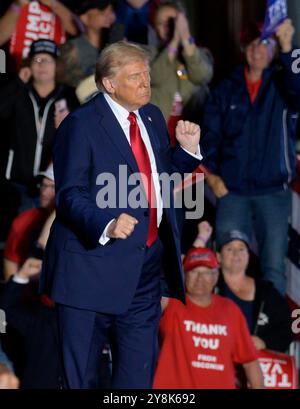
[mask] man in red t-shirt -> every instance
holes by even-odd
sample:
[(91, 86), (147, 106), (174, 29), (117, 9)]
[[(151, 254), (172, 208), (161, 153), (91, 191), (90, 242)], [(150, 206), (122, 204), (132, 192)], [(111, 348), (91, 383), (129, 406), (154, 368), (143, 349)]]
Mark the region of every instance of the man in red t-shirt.
[(160, 325), (160, 332), (162, 340), (161, 350), (154, 380), (153, 388), (172, 388), (183, 389), (187, 388), (216, 389), (235, 389), (235, 373), (234, 364), (242, 364), (251, 388), (263, 388), (263, 379), (257, 356), (244, 316), (236, 305), (231, 301), (212, 293), (218, 278), (218, 264), (215, 254), (208, 248), (192, 248), (187, 254), (184, 260), (184, 269), (186, 273), (186, 290), (187, 294), (186, 305), (175, 299), (164, 299), (163, 304), (164, 313)]
[(34, 241), (37, 240), (42, 229), (47, 220), (53, 219), (54, 215), (55, 189), (54, 183), (53, 166), (51, 163), (46, 171), (41, 173), (42, 179), (40, 187), (40, 207), (29, 209), (23, 212), (15, 218), (10, 229), (5, 245), (4, 252), (4, 267), (3, 272), (5, 280), (8, 280), (12, 275), (16, 274), (18, 270), (29, 256)]

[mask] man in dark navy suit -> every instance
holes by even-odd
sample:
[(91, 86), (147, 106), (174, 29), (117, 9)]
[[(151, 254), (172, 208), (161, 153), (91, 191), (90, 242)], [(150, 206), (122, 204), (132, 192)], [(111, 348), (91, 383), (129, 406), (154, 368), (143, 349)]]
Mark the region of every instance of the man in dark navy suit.
[[(176, 224), (172, 194), (168, 205), (158, 176), (162, 173), (171, 174), (175, 171), (181, 174), (191, 172), (198, 166), (201, 159), (199, 144), (200, 128), (195, 124), (183, 120), (178, 124), (176, 134), (178, 145), (171, 149), (164, 119), (159, 109), (150, 104), (150, 79), (147, 55), (142, 48), (132, 43), (118, 42), (107, 47), (100, 55), (96, 68), (96, 82), (101, 93), (67, 117), (59, 128), (56, 138), (53, 157), (56, 186), (57, 217), (53, 224), (47, 246), (41, 281), (41, 290), (49, 295), (57, 304), (64, 373), (64, 384), (66, 388), (97, 388), (102, 345), (110, 338), (113, 356), (112, 388), (151, 388), (156, 361), (158, 324), (160, 317), (160, 299), (163, 291), (170, 296), (185, 300), (178, 231)], [(147, 206), (132, 206), (130, 200), (136, 186), (129, 184), (124, 191), (124, 174), (120, 177), (120, 170), (126, 174), (125, 182), (134, 174), (141, 174), (140, 189)], [(103, 204), (101, 181), (106, 174), (114, 175), (115, 181), (107, 196), (122, 192), (106, 208)]]

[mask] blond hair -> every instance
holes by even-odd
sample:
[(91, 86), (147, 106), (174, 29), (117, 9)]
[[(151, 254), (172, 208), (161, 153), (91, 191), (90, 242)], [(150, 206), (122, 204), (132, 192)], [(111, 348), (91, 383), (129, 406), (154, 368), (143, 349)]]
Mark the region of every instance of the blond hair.
[(97, 87), (101, 92), (105, 91), (105, 86), (104, 88), (102, 79), (106, 77), (110, 78), (114, 77), (119, 69), (125, 65), (131, 62), (138, 61), (144, 61), (148, 63), (150, 58), (149, 54), (147, 50), (141, 46), (137, 44), (125, 41), (120, 41), (109, 45), (105, 48), (104, 48), (99, 57), (96, 64), (95, 80)]

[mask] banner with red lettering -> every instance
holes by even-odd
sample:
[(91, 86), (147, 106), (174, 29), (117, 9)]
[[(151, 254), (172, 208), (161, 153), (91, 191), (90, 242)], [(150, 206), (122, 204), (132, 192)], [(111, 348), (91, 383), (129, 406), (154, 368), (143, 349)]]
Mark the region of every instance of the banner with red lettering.
[(56, 16), (50, 8), (36, 1), (32, 1), (27, 5), (22, 8), (17, 24), (16, 29), (12, 37), (10, 45), (10, 53), (15, 59), (18, 68), (22, 59), (27, 57), (32, 42), (39, 39), (48, 39), (53, 40), (57, 45), (64, 43), (66, 39), (65, 33), (62, 27), (60, 19)]
[(258, 352), (258, 360), (262, 370), (264, 378), (264, 385), (266, 389), (298, 389), (298, 377), (294, 357), (281, 353), (268, 350), (262, 350)]

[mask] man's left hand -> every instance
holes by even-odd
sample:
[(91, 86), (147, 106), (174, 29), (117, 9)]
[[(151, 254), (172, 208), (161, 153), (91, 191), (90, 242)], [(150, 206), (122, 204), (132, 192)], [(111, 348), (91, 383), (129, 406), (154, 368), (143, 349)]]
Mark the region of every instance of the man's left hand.
[(276, 32), (276, 36), (278, 39), (280, 46), (281, 50), (283, 53), (287, 53), (291, 51), (292, 49), (292, 41), (295, 30), (293, 26), (292, 22), (290, 19), (286, 19), (283, 23), (278, 26)]
[(179, 143), (181, 147), (185, 149), (191, 153), (194, 154), (197, 152), (199, 144), (200, 138), (200, 133), (201, 133), (199, 125), (196, 124), (191, 122), (187, 121), (180, 120), (177, 124), (176, 131), (176, 138)]

